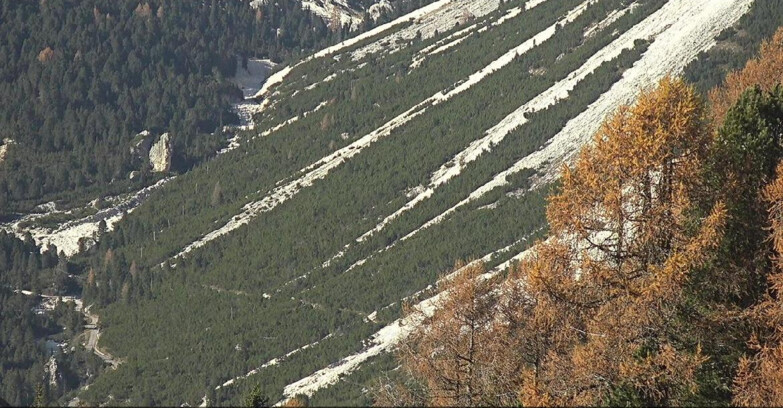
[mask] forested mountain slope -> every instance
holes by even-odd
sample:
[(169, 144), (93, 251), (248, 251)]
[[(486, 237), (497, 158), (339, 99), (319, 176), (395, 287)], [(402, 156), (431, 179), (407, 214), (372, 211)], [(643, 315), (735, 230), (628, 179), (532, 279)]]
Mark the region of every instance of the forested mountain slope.
[(439, 282), (441, 292), (421, 310), (412, 309), (404, 320), (417, 323), (398, 348), (399, 367), (375, 388), (378, 406), (597, 406), (721, 406), (777, 406), (783, 403), (782, 339), (781, 218), (783, 183), (783, 27), (762, 45), (760, 54), (701, 99), (694, 87), (677, 78), (667, 77), (609, 117), (572, 164), (562, 169), (562, 186), (548, 199), (547, 212), (550, 235), (525, 252), (517, 265), (487, 271), (480, 261), (471, 262)]
[(109, 231), (96, 232), (98, 244), (71, 258), (76, 274), (82, 278), (84, 304), (94, 304), (104, 326), (100, 345), (125, 361), (76, 394), (84, 401), (136, 404), (237, 404), (256, 385), (273, 402), (304, 393), (315, 403), (368, 403), (372, 397), (365, 391), (381, 372), (395, 367), (390, 352), (417, 323), (400, 317), (403, 304), (431, 305), (432, 284), (459, 259), (483, 259), (489, 268), (507, 265), (547, 231), (544, 203), (559, 169), (595, 132), (604, 117), (668, 74), (686, 73), (703, 87), (750, 57), (746, 44), (756, 45), (782, 23), (783, 3), (769, 0), (440, 0), (416, 8), (410, 14), (278, 68), (254, 97), (244, 102), (253, 122), (239, 129), (230, 149), (212, 159), (195, 162), (189, 170), (164, 183)]
[[(247, 58), (267, 58), (280, 63), (344, 39), (353, 31), (367, 30), (377, 21), (360, 13), (360, 22), (351, 27), (334, 24), (299, 1), (291, 0), (253, 4), (249, 1), (172, 2), (168, 1), (10, 1), (1, 6), (0, 57), (5, 61), (0, 72), (0, 93), (5, 101), (16, 101), (0, 112), (2, 152), (0, 156), (0, 216), (31, 209), (35, 204), (52, 200), (79, 201), (79, 196), (115, 194), (154, 182), (146, 152), (162, 133), (170, 133), (168, 164), (154, 172), (182, 172), (213, 154), (226, 143), (222, 127), (239, 121), (230, 105), (242, 96), (228, 79), (247, 64)], [(383, 19), (412, 7), (409, 1), (401, 0), (388, 7)], [(357, 11), (369, 5), (351, 4)]]
[[(243, 85), (260, 87), (269, 66), (323, 47), (391, 17), (384, 14), (354, 27), (331, 25), (294, 0), (253, 7), (249, 2), (220, 1), (199, 3), (156, 1), (11, 1), (0, 4), (0, 91), (5, 102), (0, 111), (0, 228), (18, 237), (1, 232), (0, 276), (1, 330), (0, 398), (15, 405), (54, 402), (103, 371), (95, 345), (80, 346), (84, 320), (73, 308), (85, 271), (64, 258), (83, 249), (173, 176), (218, 153), (228, 144), (230, 125), (248, 122), (240, 104)], [(387, 14), (401, 12), (411, 6), (407, 0), (393, 2)]]

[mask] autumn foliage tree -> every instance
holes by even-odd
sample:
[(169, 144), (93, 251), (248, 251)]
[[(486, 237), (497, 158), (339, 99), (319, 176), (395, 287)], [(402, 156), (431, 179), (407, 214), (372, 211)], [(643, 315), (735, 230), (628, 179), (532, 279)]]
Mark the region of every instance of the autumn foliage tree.
[(678, 403), (696, 387), (695, 372), (705, 360), (698, 345), (680, 340), (675, 322), (683, 304), (683, 289), (691, 271), (709, 261), (720, 240), (726, 209), (718, 202), (703, 217), (694, 201), (703, 194), (703, 170), (711, 135), (706, 125), (704, 105), (693, 89), (679, 80), (665, 78), (656, 89), (644, 93), (635, 106), (621, 108), (598, 132), (592, 145), (583, 150), (575, 165), (564, 169), (562, 191), (550, 199), (548, 214), (552, 238), (536, 246), (535, 250), (500, 286), (478, 276), (484, 271), (476, 266), (469, 266), (446, 284), (439, 310), (399, 348), (402, 364), (426, 389), (423, 401), (431, 405), (590, 405), (610, 402), (616, 398), (654, 404)]
[(423, 318), (427, 330), (416, 330), (400, 349), (400, 356), (407, 371), (428, 390), (422, 395), (406, 392), (401, 388), (394, 389), (390, 386), (382, 392), (386, 403), (396, 405), (466, 406), (487, 405), (489, 396), (494, 392), (487, 388), (490, 383), (486, 378), (491, 375), (493, 358), (491, 346), (494, 329), (494, 307), (497, 296), (493, 291), (493, 282), (480, 277), (485, 271), (481, 264), (473, 263), (466, 265), (458, 265), (453, 277), (442, 279), (439, 287), (443, 294), (442, 304), (432, 316)]
[(723, 85), (710, 92), (709, 98), (712, 108), (712, 113), (715, 119), (715, 123), (723, 123), (727, 112), (739, 99), (740, 95), (749, 88), (758, 86), (762, 91), (770, 91), (783, 81), (783, 29), (779, 29), (771, 39), (763, 43), (758, 57), (748, 62), (744, 69), (729, 74)]
[(563, 169), (563, 191), (551, 198), (548, 213), (553, 238), (537, 248), (535, 254), (522, 266), (531, 295), (546, 299), (550, 307), (539, 312), (554, 315), (561, 324), (559, 345), (549, 350), (542, 363), (525, 371), (521, 399), (523, 404), (592, 405), (609, 402), (618, 397), (654, 405), (678, 403), (697, 386), (693, 375), (705, 359), (698, 345), (681, 341), (677, 317), (684, 302), (683, 289), (692, 271), (709, 261), (720, 239), (726, 211), (722, 203), (715, 203), (705, 217), (698, 217), (695, 201), (703, 190), (702, 173), (710, 134), (706, 125), (704, 106), (693, 89), (680, 80), (664, 78), (656, 89), (643, 94), (635, 106), (622, 108), (604, 124), (591, 145), (583, 149), (574, 166)]
[(733, 404), (755, 406), (783, 405), (783, 161), (783, 33), (782, 29), (744, 69), (728, 76), (726, 83), (711, 92), (706, 105), (692, 87), (678, 79), (664, 78), (655, 89), (644, 91), (633, 106), (620, 107), (582, 151), (572, 166), (564, 166), (560, 191), (550, 198), (547, 214), (551, 236), (529, 251), (523, 261), (504, 276), (486, 272), (480, 263), (459, 264), (453, 278), (443, 280), (436, 311), (425, 317), (398, 349), (405, 380), (379, 386), (378, 405), (515, 405), (532, 406)]
[(775, 261), (775, 272), (769, 275), (769, 291), (762, 302), (750, 310), (749, 316), (756, 325), (756, 329), (750, 341), (752, 348), (758, 352), (750, 357), (744, 357), (740, 362), (738, 373), (735, 382), (735, 395), (733, 401), (736, 405), (747, 406), (783, 406), (783, 162), (777, 167), (777, 177), (765, 190), (765, 198), (770, 205), (770, 218), (772, 229), (771, 237), (776, 252)]

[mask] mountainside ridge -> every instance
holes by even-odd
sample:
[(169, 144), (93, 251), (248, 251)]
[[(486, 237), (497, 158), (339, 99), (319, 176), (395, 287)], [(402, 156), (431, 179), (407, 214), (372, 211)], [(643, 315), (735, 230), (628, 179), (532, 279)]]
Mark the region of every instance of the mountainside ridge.
[[(422, 182), (409, 186), (423, 185), (425, 189), (411, 198), (407, 198), (388, 209), (377, 213), (381, 218), (375, 223), (371, 218), (361, 223), (369, 227), (359, 229), (352, 237), (339, 243), (329, 244), (336, 250), (316, 261), (312, 267), (289, 276), (278, 276), (272, 279), (281, 282), (276, 290), (274, 285), (264, 285), (260, 290), (271, 295), (273, 299), (281, 299), (289, 294), (302, 298), (302, 305), (311, 303), (324, 310), (357, 309), (350, 304), (358, 302), (349, 299), (325, 304), (319, 293), (335, 292), (331, 289), (314, 287), (306, 283), (321, 281), (324, 274), (319, 270), (325, 262), (331, 260), (327, 269), (338, 273), (326, 287), (333, 288), (343, 283), (347, 276), (358, 276), (359, 270), (374, 275), (372, 271), (382, 255), (388, 259), (401, 256), (401, 245), (411, 248), (408, 243), (420, 236), (424, 227), (430, 230), (448, 219), (450, 224), (459, 222), (449, 216), (469, 204), (478, 206), (483, 192), (490, 192), (495, 189), (487, 187), (485, 182), (478, 184), (442, 210), (433, 211), (427, 203), (450, 189), (453, 181), (467, 176), (475, 167), (472, 162), (482, 163), (504, 150), (503, 145), (518, 139), (514, 136), (535, 111), (550, 112), (559, 100), (571, 94), (569, 87), (578, 95), (584, 92), (585, 78), (593, 78), (596, 72), (602, 72), (610, 61), (631, 57), (630, 51), (638, 53), (635, 62), (626, 64), (622, 72), (644, 72), (651, 77), (645, 79), (647, 85), (672, 70), (680, 71), (699, 53), (714, 45), (714, 37), (725, 28), (734, 24), (749, 8), (751, 1), (735, 2), (729, 1), (696, 3), (675, 0), (660, 3), (658, 7), (645, 6), (626, 13), (603, 30), (586, 39), (581, 39), (592, 60), (560, 59), (557, 63), (570, 64), (545, 85), (539, 85), (537, 91), (528, 92), (527, 104), (517, 105), (497, 115), (498, 119), (492, 119), (497, 132), (489, 131), (483, 136), (479, 133), (466, 143), (462, 142), (450, 147), (445, 159), (434, 167), (420, 173), (424, 176)], [(557, 19), (550, 19), (542, 28), (530, 33), (529, 37), (510, 42), (515, 46), (506, 46), (504, 51), (495, 51), (497, 57), (486, 59), (479, 68), (471, 70), (468, 75), (461, 75), (454, 85), (437, 91), (409, 105), (407, 109), (399, 109), (395, 115), (383, 122), (379, 121), (367, 132), (349, 132), (349, 139), (338, 144), (334, 151), (300, 166), (287, 176), (277, 179), (267, 194), (264, 188), (251, 190), (258, 193), (248, 194), (259, 198), (242, 204), (228, 219), (223, 228), (212, 230), (174, 254), (175, 269), (191, 269), (193, 264), (191, 258), (200, 258), (202, 254), (217, 250), (223, 253), (235, 250), (237, 244), (225, 242), (225, 240), (237, 242), (254, 225), (269, 225), (270, 220), (260, 221), (256, 218), (277, 213), (282, 208), (285, 212), (291, 202), (303, 203), (303, 193), (307, 197), (316, 197), (325, 191), (321, 183), (330, 181), (335, 173), (344, 174), (347, 165), (355, 160), (361, 160), (367, 153), (378, 149), (377, 145), (389, 145), (398, 134), (423, 120), (427, 121), (444, 109), (451, 109), (471, 97), (469, 94), (479, 92), (482, 86), (475, 86), (492, 80), (491, 87), (497, 87), (502, 84), (494, 78), (524, 56), (527, 49), (537, 50), (539, 54), (552, 47), (547, 38), (554, 36), (560, 42), (567, 36), (561, 31), (566, 27), (583, 34), (585, 28), (606, 19), (612, 11), (626, 8), (630, 5), (617, 2), (619, 7), (600, 13), (597, 21), (592, 21), (593, 14), (584, 14), (589, 7), (594, 14), (594, 7), (605, 6), (606, 2), (594, 1), (559, 3), (550, 0), (531, 3), (533, 7), (524, 7), (524, 3), (505, 5), (509, 11), (515, 6), (527, 9), (516, 15), (510, 11), (497, 12), (488, 17), (488, 21), (511, 15), (491, 30), (481, 33), (481, 38), (472, 33), (452, 48), (429, 56), (411, 72), (426, 71), (433, 58), (449, 59), (452, 54), (458, 53), (463, 46), (490, 36), (497, 30), (504, 28), (510, 30), (516, 19), (531, 17), (530, 12), (541, 16), (546, 10), (539, 7), (559, 8)], [(274, 74), (257, 96), (264, 96), (265, 109), (256, 120), (257, 129), (275, 129), (270, 133), (266, 133), (263, 139), (279, 138), (282, 132), (289, 134), (296, 129), (309, 123), (320, 122), (319, 127), (330, 129), (329, 119), (335, 112), (331, 102), (325, 99), (325, 106), (316, 98), (311, 100), (311, 107), (287, 118), (283, 116), (280, 120), (268, 119), (282, 108), (282, 104), (291, 104), (291, 95), (304, 101), (307, 94), (326, 93), (328, 88), (335, 89), (336, 84), (345, 82), (341, 75), (355, 76), (360, 72), (369, 70), (369, 66), (360, 67), (355, 71), (350, 71), (350, 67), (368, 61), (363, 53), (355, 53), (351, 48), (366, 49), (378, 57), (382, 56), (386, 59), (397, 58), (406, 48), (372, 48), (372, 43), (385, 44), (384, 34), (371, 33), (346, 45), (335, 47), (312, 58)], [(369, 340), (369, 348), (361, 347), (364, 351), (359, 358), (343, 356), (339, 359), (345, 361), (322, 371), (315, 370), (312, 377), (305, 377), (287, 384), (282, 392), (287, 397), (302, 393), (311, 394), (325, 384), (332, 383), (341, 376), (351, 373), (360, 363), (395, 344), (394, 336), (384, 337), (383, 333), (393, 333), (387, 330), (374, 335), (375, 340)], [(419, 27), (442, 27), (433, 43), (443, 36), (451, 35), (460, 29), (446, 30), (442, 23), (434, 23), (436, 16), (450, 16), (451, 10), (460, 10), (459, 2), (437, 2), (412, 20), (411, 28), (402, 28), (413, 33)], [(601, 114), (595, 112), (607, 112), (632, 98), (639, 90), (625, 84), (637, 84), (640, 79), (629, 79), (623, 74), (621, 81), (627, 81), (616, 88), (608, 87), (611, 96), (589, 105), (587, 117), (595, 117)], [(339, 69), (330, 71), (339, 75), (309, 90), (304, 88), (317, 83), (309, 80), (309, 76), (300, 86), (287, 80), (309, 65), (320, 61), (331, 61), (335, 64), (348, 67), (346, 71)], [(293, 351), (305, 347), (302, 351), (285, 359), (285, 364), (292, 364), (319, 350), (334, 344), (340, 337), (331, 330), (316, 336), (309, 336), (303, 343), (284, 352), (279, 356), (288, 355)], [(402, 231), (398, 238), (378, 246), (378, 237), (388, 234), (385, 230), (396, 231), (400, 222), (410, 223), (410, 215), (415, 213), (417, 218), (425, 216), (423, 220)], [(524, 247), (524, 242), (511, 247), (505, 255), (494, 262), (502, 263), (517, 255)], [(405, 19), (377, 31), (378, 33), (399, 32), (398, 26), (411, 24), (411, 19)], [(264, 367), (254, 375), (268, 379), (264, 372), (279, 366), (263, 365), (274, 358), (266, 358), (254, 367)], [(648, 70), (656, 64), (645, 65), (642, 61), (654, 61), (671, 61), (671, 65), (660, 64), (661, 68), (655, 71)], [(628, 21), (634, 21), (634, 25), (614, 34), (611, 27), (619, 27)], [(493, 252), (520, 240), (516, 238), (493, 249), (485, 250), (484, 254)], [(363, 317), (349, 318), (361, 325), (362, 320), (374, 310), (361, 310)], [(512, 174), (509, 168), (522, 169), (513, 166), (517, 161), (511, 161), (511, 167), (503, 168), (497, 174)], [(305, 277), (290, 285), (285, 284), (303, 273)], [(553, 149), (553, 143), (544, 146), (543, 154)], [(682, 39), (691, 36), (695, 40), (691, 43), (686, 43)], [(486, 181), (499, 180), (500, 176), (493, 175)], [(373, 309), (388, 304), (388, 298)], [(579, 145), (575, 142), (573, 147), (565, 152), (574, 151)], [(290, 117), (300, 117), (296, 122), (289, 122)], [(231, 383), (219, 390), (224, 390), (237, 384)], [(655, 45), (659, 39), (666, 44)], [(406, 55), (401, 61), (411, 61)], [(545, 181), (552, 180), (546, 178), (546, 173), (542, 172)], [(673, 51), (683, 48), (682, 54)], [(428, 41), (423, 34), (420, 41)], [(591, 134), (589, 127), (583, 134)], [(261, 138), (246, 143), (257, 143)], [(414, 286), (407, 290), (419, 291)], [(648, 45), (635, 40), (648, 41)], [(317, 187), (318, 193), (309, 190)], [(289, 123), (279, 128), (280, 123)], [(431, 34), (435, 34), (435, 29), (431, 28)], [(276, 75), (281, 79), (275, 83)], [(371, 235), (367, 231), (378, 231)], [(205, 266), (208, 270), (216, 266)], [(474, 2), (475, 7), (483, 6)], [(247, 290), (244, 286), (236, 289)], [(381, 37), (373, 40), (373, 35)], [(517, 46), (527, 41), (527, 45)], [(505, 116), (507, 124), (502, 124)], [(652, 13), (647, 16), (639, 13)], [(421, 244), (423, 238), (416, 240)], [(253, 371), (243, 369), (244, 373)], [(242, 147), (235, 152), (241, 153)], [(668, 49), (668, 53), (659, 51)], [(614, 97), (616, 93), (623, 97)], [(490, 125), (484, 129), (493, 129)], [(441, 17), (448, 21), (449, 17)], [(480, 67), (486, 67), (484, 72)], [(455, 259), (460, 256), (451, 256)]]
[[(417, 324), (416, 318), (399, 318), (404, 304), (418, 305), (430, 314), (438, 307), (432, 287), (457, 259), (482, 259), (494, 275), (521, 259), (534, 241), (545, 234), (544, 203), (561, 167), (594, 134), (604, 117), (668, 74), (681, 75), (692, 60), (704, 60), (725, 30), (739, 25), (763, 0), (437, 0), (397, 19), (284, 66), (265, 65), (263, 85), (250, 78), (240, 105), (242, 122), (232, 129), (231, 145), (189, 171), (159, 183), (142, 199), (127, 198), (130, 210), (101, 232), (96, 246), (78, 255), (78, 245), (67, 254), (95, 278), (84, 286), (85, 304), (94, 303), (104, 325), (100, 346), (126, 361), (115, 371), (102, 374), (79, 398), (103, 403), (110, 394), (120, 401), (166, 404), (235, 404), (258, 383), (273, 402), (305, 394), (320, 403), (367, 403), (369, 397), (358, 385), (392, 367), (388, 354)], [(340, 383), (347, 376), (361, 380)]]
[[(644, 23), (637, 25), (642, 36), (637, 37), (632, 33), (626, 41), (633, 42), (639, 38), (654, 39), (652, 44), (633, 71), (627, 70), (622, 79), (636, 85), (636, 90), (625, 90), (626, 97), (606, 97), (590, 106), (587, 111), (592, 118), (601, 117), (622, 105), (628, 103), (636, 97), (639, 89), (649, 87), (665, 75), (681, 73), (686, 65), (700, 53), (714, 45), (714, 39), (724, 28), (732, 25), (746, 12), (752, 1), (747, 1), (735, 8), (730, 7), (737, 2), (728, 1), (723, 3), (724, 9), (718, 8), (711, 10), (703, 4), (695, 5), (691, 2), (683, 1), (678, 6), (675, 2), (669, 10), (665, 7), (647, 19), (661, 19), (657, 24), (658, 30), (642, 27)], [(568, 124), (547, 146), (501, 173), (490, 182), (472, 193), (469, 197), (475, 200), (492, 189), (504, 185), (507, 176), (526, 168), (538, 168), (533, 163), (552, 162), (539, 182), (552, 182), (560, 165), (577, 151), (580, 146), (594, 134), (600, 123), (594, 120), (580, 120), (581, 116)], [(300, 394), (310, 395), (330, 382), (336, 381), (338, 377), (349, 373), (359, 364), (349, 358), (347, 362), (327, 368), (286, 387), (284, 395), (290, 398)], [(402, 331), (395, 340), (393, 335), (385, 335), (384, 331), (392, 331), (391, 327), (416, 325), (412, 322), (395, 321), (392, 325), (375, 334), (373, 340), (379, 349), (388, 349), (406, 335)], [(682, 41), (682, 38), (689, 38), (694, 46), (683, 53), (674, 52), (670, 44)], [(423, 301), (416, 306), (426, 314), (431, 315), (438, 302), (437, 297)], [(490, 271), (488, 277), (497, 274), (505, 270), (512, 261), (517, 261), (525, 256), (524, 251)], [(556, 148), (560, 138), (569, 138), (571, 148)], [(654, 48), (655, 42), (662, 33), (667, 33), (662, 40), (668, 42), (663, 46)], [(618, 94), (627, 87), (619, 81), (609, 92), (619, 88)], [(636, 79), (631, 75), (625, 76), (630, 71), (638, 77), (641, 73), (648, 76), (644, 79)], [(573, 129), (580, 128), (581, 136), (575, 137)], [(371, 349), (362, 353), (370, 357), (375, 351)], [(521, 109), (523, 115), (531, 109), (524, 105)], [(428, 193), (424, 192), (410, 202), (414, 202)], [(550, 150), (560, 150), (555, 155), (546, 153)], [(402, 238), (404, 240), (419, 231), (415, 229), (412, 233)], [(434, 219), (445, 218), (445, 212)], [(431, 220), (421, 228), (433, 225)], [(524, 124), (524, 119), (514, 125), (518, 126)], [(446, 212), (451, 212), (460, 206), (459, 204)], [(320, 380), (331, 375), (333, 379)], [(596, 110), (600, 110), (600, 114), (591, 113)], [(700, 11), (704, 14), (690, 15)], [(493, 139), (489, 144), (498, 144)], [(667, 66), (664, 61), (673, 64)], [(547, 159), (539, 159), (542, 155)], [(676, 19), (673, 24), (670, 19)], [(642, 61), (649, 61), (646, 65)], [(700, 23), (694, 23), (694, 19)]]

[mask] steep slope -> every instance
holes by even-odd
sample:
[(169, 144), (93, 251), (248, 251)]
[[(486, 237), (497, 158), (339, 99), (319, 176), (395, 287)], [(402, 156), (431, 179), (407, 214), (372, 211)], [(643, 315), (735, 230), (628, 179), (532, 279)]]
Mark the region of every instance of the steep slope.
[(755, 2), (751, 0), (567, 0), (493, 1), (442, 0), (276, 71), (254, 96), (258, 102), (252, 124), (238, 134), (235, 148), (167, 183), (115, 227), (95, 255), (102, 260), (111, 246), (113, 256), (137, 267), (133, 276), (125, 269), (110, 271), (96, 260), (96, 289), (128, 281), (127, 293), (100, 306), (101, 322), (107, 322), (101, 345), (127, 362), (82, 393), (86, 401), (103, 401), (109, 394), (122, 401), (162, 403), (238, 403), (242, 394), (258, 382), (273, 401), (300, 393), (311, 395), (387, 352), (404, 336), (410, 323), (397, 320), (402, 302), (435, 306), (437, 300), (427, 300), (430, 285), (458, 259), (483, 258), (500, 272), (544, 232), (543, 205), (555, 169), (592, 134), (603, 116), (667, 73), (680, 73), (691, 60), (714, 45), (716, 36), (739, 21)]
[[(570, 121), (544, 148), (522, 159), (475, 191), (467, 199), (420, 227), (425, 228), (440, 222), (458, 208), (507, 183), (508, 177), (524, 169), (534, 169), (542, 174), (536, 179), (546, 182), (553, 179), (561, 164), (576, 152), (597, 130), (602, 118), (622, 104), (630, 103), (640, 90), (652, 85), (666, 74), (677, 75), (700, 53), (715, 45), (714, 37), (726, 27), (732, 26), (747, 10), (752, 1), (747, 1), (739, 7), (732, 1), (695, 4), (691, 0), (669, 3), (592, 57), (585, 65), (590, 67), (593, 59), (604, 58), (602, 52), (618, 53), (625, 43), (630, 45), (638, 39), (647, 38), (655, 39), (642, 58), (623, 74), (623, 78), (578, 116)], [(402, 328), (417, 323), (396, 321), (372, 337), (372, 347), (286, 387), (283, 394), (288, 398), (300, 394), (311, 395), (320, 388), (331, 384), (357, 367), (363, 360), (391, 347), (410, 331), (410, 327)], [(530, 105), (524, 105), (497, 126), (487, 132), (488, 136), (475, 142), (468, 149), (479, 150), (476, 145), (484, 143), (485, 149), (500, 142), (505, 134), (498, 129), (520, 126), (526, 123), (524, 114), (533, 110)], [(432, 185), (440, 184), (438, 177), (449, 179), (447, 171), (455, 168), (458, 176), (460, 166), (470, 161), (471, 150), (460, 152), (463, 158), (447, 165), (433, 175)], [(417, 307), (429, 315), (437, 305), (437, 297), (422, 302)], [(431, 186), (401, 209), (406, 210), (416, 204), (416, 200), (427, 199), (433, 192)], [(546, 106), (560, 99), (545, 93), (543, 99)], [(393, 217), (399, 216), (399, 210), (370, 232), (379, 231)], [(492, 270), (493, 275), (503, 271), (509, 264), (505, 263)], [(568, 85), (557, 84), (547, 91), (554, 93)], [(417, 229), (401, 239), (406, 240), (421, 229)], [(493, 257), (489, 255), (481, 259), (488, 263)], [(525, 255), (523, 251), (512, 260)], [(421, 318), (416, 314), (409, 319)]]

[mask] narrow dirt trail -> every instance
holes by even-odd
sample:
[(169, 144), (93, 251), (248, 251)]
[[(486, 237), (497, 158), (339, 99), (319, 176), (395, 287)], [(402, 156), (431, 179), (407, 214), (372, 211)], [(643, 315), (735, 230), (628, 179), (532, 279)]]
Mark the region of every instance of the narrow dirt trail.
[(88, 337), (84, 347), (89, 351), (91, 351), (99, 357), (106, 363), (111, 365), (114, 370), (123, 362), (121, 359), (116, 358), (109, 353), (100, 349), (97, 345), (101, 335), (99, 324), (99, 316), (90, 312), (91, 305), (81, 310), (88, 323), (84, 327), (84, 334)]
[(80, 336), (86, 337), (84, 345), (87, 350), (94, 353), (106, 363), (111, 365), (114, 370), (124, 361), (116, 358), (109, 353), (99, 348), (98, 344), (101, 334), (99, 323), (99, 316), (90, 311), (92, 305), (83, 308), (83, 302), (81, 298), (74, 296), (59, 296), (39, 294), (26, 290), (14, 290), (14, 293), (30, 296), (39, 297), (47, 301), (51, 301), (67, 303), (73, 303), (75, 310), (81, 312), (85, 318), (87, 322), (84, 326), (84, 331)]

